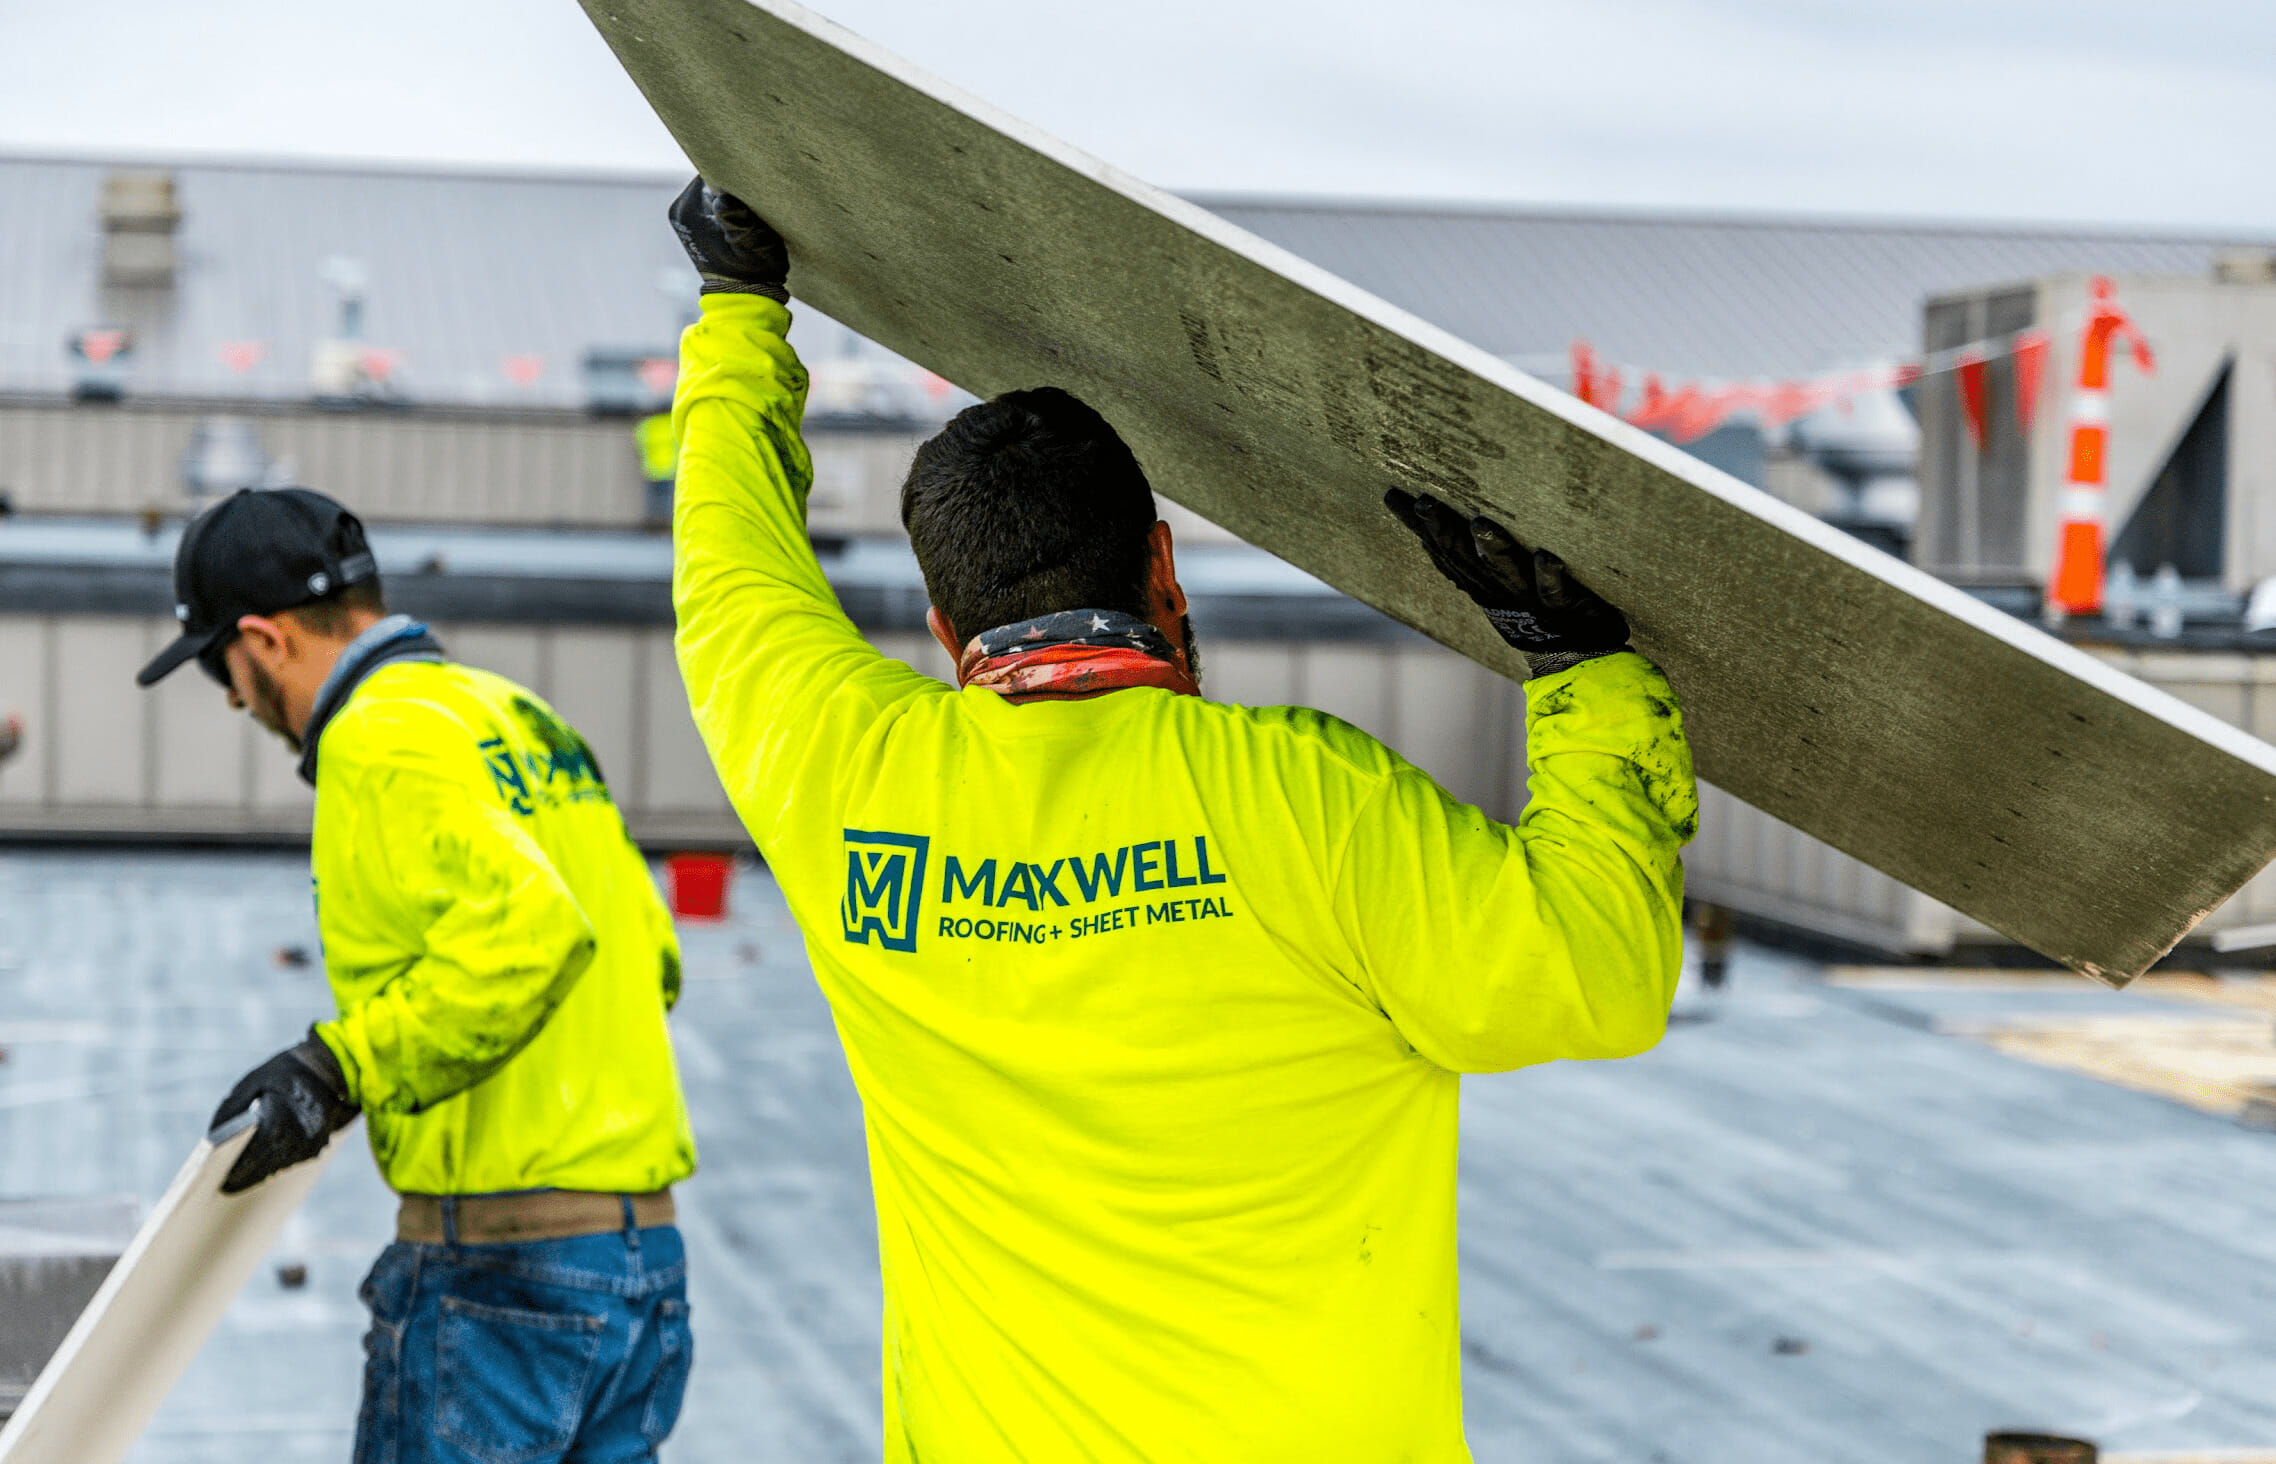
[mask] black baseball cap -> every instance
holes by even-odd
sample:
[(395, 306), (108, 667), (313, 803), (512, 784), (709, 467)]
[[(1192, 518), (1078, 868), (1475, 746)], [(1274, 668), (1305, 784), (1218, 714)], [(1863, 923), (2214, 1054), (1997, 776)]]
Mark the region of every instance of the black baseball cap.
[(174, 567), (175, 614), (183, 633), (138, 673), (137, 684), (150, 686), (191, 658), (226, 645), (244, 615), (271, 615), (320, 600), (347, 586), (378, 578), (378, 569), (359, 520), (335, 500), (307, 488), (243, 489), (200, 513), (184, 528)]

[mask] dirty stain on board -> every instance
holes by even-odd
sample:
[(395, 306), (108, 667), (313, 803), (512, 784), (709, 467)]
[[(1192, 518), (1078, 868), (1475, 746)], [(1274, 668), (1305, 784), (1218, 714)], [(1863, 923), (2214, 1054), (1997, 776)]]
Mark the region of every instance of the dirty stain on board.
[[(1507, 448), (1479, 426), (1466, 372), (1431, 353), (1387, 335), (1371, 340), (1355, 362), (1350, 377), (1313, 380), (1273, 354), (1271, 338), (1254, 320), (1255, 311), (1215, 318), (1188, 307), (1178, 313), (1187, 348), (1196, 369), (1254, 406), (1312, 428), (1323, 426), (1336, 446), (1354, 454), (1371, 448), (1383, 457), (1385, 470), (1398, 479), (1436, 489), (1478, 496), (1480, 467), (1507, 458)], [(1355, 401), (1356, 389), (1365, 391), (1367, 403)], [(1371, 416), (1376, 424), (1371, 435), (1366, 420)]]
[(1365, 361), (1367, 383), (1374, 400), (1387, 413), (1379, 443), (1392, 468), (1415, 481), (1477, 495), (1477, 472), (1484, 463), (1506, 459), (1507, 447), (1481, 429), (1475, 419), (1467, 372), (1407, 342), (1385, 337), (1372, 344)]
[(1309, 427), (1316, 419), (1310, 401), (1312, 394), (1303, 373), (1274, 358), (1267, 335), (1248, 313), (1228, 321), (1185, 309), (1179, 317), (1195, 367), (1212, 380), (1230, 388), (1251, 405), (1290, 418)]

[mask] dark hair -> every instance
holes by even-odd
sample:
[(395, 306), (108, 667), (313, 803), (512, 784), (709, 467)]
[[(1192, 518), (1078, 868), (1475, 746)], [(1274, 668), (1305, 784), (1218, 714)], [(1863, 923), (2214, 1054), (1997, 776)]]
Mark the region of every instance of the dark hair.
[(295, 607), (290, 611), (306, 629), (317, 635), (333, 639), (347, 638), (353, 628), (352, 613), (359, 611), (381, 616), (388, 613), (381, 581), (375, 577), (346, 586), (323, 598)]
[(966, 638), (996, 627), (1051, 613), (1077, 609), (1103, 609), (1143, 615), (1149, 530), (1157, 517), (1151, 489), (1136, 458), (1105, 418), (1065, 390), (1047, 387), (1012, 392), (964, 410), (918, 449), (902, 489), (902, 515), (933, 606)]

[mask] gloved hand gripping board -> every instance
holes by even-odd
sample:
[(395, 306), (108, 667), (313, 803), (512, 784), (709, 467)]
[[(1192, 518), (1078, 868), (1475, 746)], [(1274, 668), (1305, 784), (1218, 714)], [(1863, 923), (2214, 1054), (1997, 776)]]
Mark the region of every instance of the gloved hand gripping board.
[(589, 15), (705, 177), (752, 203), (789, 241), (794, 294), (844, 323), (980, 395), (1049, 382), (1076, 391), (1123, 431), (1160, 492), (1486, 665), (1519, 677), (1525, 668), (1382, 505), (1386, 487), (1430, 493), (1552, 550), (1622, 611), (1683, 696), (1701, 774), (1725, 790), (2084, 973), (2121, 984), (2150, 964), (2276, 853), (2276, 751), (1692, 459), (1292, 256), (947, 87), (850, 33), (781, 0), (582, 0)]

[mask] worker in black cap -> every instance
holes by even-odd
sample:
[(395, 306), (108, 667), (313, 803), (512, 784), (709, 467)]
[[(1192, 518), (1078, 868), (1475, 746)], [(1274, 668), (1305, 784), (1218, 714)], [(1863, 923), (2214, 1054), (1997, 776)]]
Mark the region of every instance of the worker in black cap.
[(243, 490), (186, 527), (173, 573), (181, 635), (139, 674), (147, 686), (194, 657), (240, 707), (299, 754), (301, 775), (317, 787), (312, 858), (325, 963), (339, 1014), (246, 1075), (213, 1116), (216, 1129), (259, 1103), (255, 1131), (222, 1186), (235, 1193), (317, 1153), (360, 1112), (384, 1177), (401, 1196), (397, 1235), (362, 1288), (373, 1315), (355, 1457), (411, 1463), (477, 1458), (649, 1460), (676, 1420), (692, 1354), (682, 1247), (669, 1186), (693, 1173), (696, 1158), (664, 1020), (680, 988), (679, 952), (668, 916), (587, 744), (531, 692), (499, 676), (450, 662), (425, 626), (386, 609), (375, 561), (357, 518), (321, 493)]
[[(284, 708), (285, 682), (307, 682), (317, 661), (331, 662), (316, 642), (354, 637), (387, 615), (376, 566), (359, 521), (333, 500), (312, 490), (294, 488), (263, 492), (244, 489), (199, 515), (185, 529), (176, 557), (174, 614), (183, 631), (136, 676), (146, 688), (196, 656), (210, 677), (232, 691), (232, 705), (250, 708), (262, 725), (300, 749), (299, 718), (288, 722)], [(227, 649), (250, 628), (265, 652), (250, 662), (249, 694), (240, 701), (228, 667)], [(287, 615), (274, 623), (283, 636), (242, 621)], [(429, 660), (439, 659), (439, 647), (421, 647)]]

